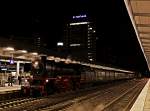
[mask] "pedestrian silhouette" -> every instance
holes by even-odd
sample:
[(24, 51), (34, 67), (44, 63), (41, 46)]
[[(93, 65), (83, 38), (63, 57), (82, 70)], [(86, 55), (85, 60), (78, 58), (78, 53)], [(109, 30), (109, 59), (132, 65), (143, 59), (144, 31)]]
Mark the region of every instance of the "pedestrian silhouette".
[(20, 76), (18, 77), (19, 83), (19, 85), (21, 85), (22, 79), (22, 77)]
[(13, 79), (12, 75), (9, 75), (8, 78), (8, 86), (12, 86)]

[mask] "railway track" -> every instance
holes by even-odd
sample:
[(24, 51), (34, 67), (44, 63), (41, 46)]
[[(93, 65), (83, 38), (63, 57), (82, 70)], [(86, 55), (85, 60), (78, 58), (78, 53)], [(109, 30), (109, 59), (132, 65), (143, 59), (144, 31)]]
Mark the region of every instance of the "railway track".
[(143, 81), (141, 82), (132, 88), (131, 88), (125, 92), (117, 98), (115, 99), (104, 107), (102, 110), (103, 111), (111, 111), (109, 110), (114, 111), (129, 111), (136, 98), (137, 98), (139, 94), (143, 88), (145, 84), (145, 80), (143, 83)]
[(21, 97), (19, 90), (16, 90), (12, 91), (8, 91), (0, 92), (0, 103), (2, 103), (2, 102), (10, 99), (15, 98)]
[[(79, 105), (84, 105), (85, 102), (89, 101), (91, 102), (96, 99), (104, 96), (105, 97), (104, 95), (110, 95), (108, 94), (112, 92), (112, 90), (117, 90), (118, 88), (122, 90), (121, 94), (122, 93), (126, 90), (128, 89), (123, 89), (125, 88), (121, 86), (119, 87), (115, 87), (103, 90), (104, 91), (98, 91), (94, 93), (86, 95), (87, 96), (83, 96), (70, 100), (66, 101), (53, 105), (50, 106), (45, 108), (36, 110), (37, 111), (73, 111), (74, 107), (77, 108), (81, 106)], [(107, 100), (107, 103), (111, 101), (113, 100), (111, 99), (115, 99), (110, 97), (110, 96), (107, 98), (112, 98), (109, 100)], [(95, 104), (95, 105), (92, 106), (95, 107), (99, 104)], [(132, 86), (134, 84), (127, 84)], [(89, 111), (91, 110), (93, 111), (92, 107)]]
[[(76, 94), (74, 93), (76, 92), (73, 92), (69, 91), (71, 92), (60, 93), (62, 94), (56, 93), (58, 94), (51, 95), (47, 97), (35, 98), (18, 98), (16, 99), (3, 101), (3, 103), (1, 100), (0, 107), (0, 111), (15, 111), (26, 110), (30, 111), (32, 109), (32, 107), (40, 106), (41, 107), (45, 107), (47, 105), (54, 105), (60, 102), (65, 101), (73, 97), (71, 96)], [(92, 89), (86, 89), (81, 91), (81, 92), (88, 91), (88, 92), (93, 91), (94, 88), (90, 88)], [(69, 94), (70, 96), (67, 97), (69, 98), (62, 98), (65, 96)], [(33, 108), (34, 109), (35, 109), (37, 108)], [(79, 92), (78, 90), (77, 92)], [(73, 95), (70, 95), (71, 94)]]
[[(102, 99), (102, 97), (106, 97), (107, 95), (109, 99), (108, 98), (107, 103), (115, 99), (115, 97), (113, 97), (113, 95), (112, 91), (113, 91), (116, 93), (118, 93), (114, 91), (115, 89), (116, 91), (119, 87), (121, 91), (118, 91), (122, 93), (123, 92), (129, 88), (126, 86), (134, 86), (132, 85), (136, 84), (137, 80), (133, 80), (125, 83), (119, 84), (117, 87), (117, 85), (105, 85), (101, 87), (97, 88), (99, 87), (91, 88), (77, 91), (73, 92), (75, 91), (64, 93), (60, 93), (62, 94), (56, 93), (58, 94), (47, 96), (49, 97), (33, 98), (27, 98), (11, 101), (3, 103), (0, 103), (0, 111), (60, 111), (69, 111), (69, 109), (74, 107), (76, 104), (77, 108), (79, 105), (83, 105), (84, 103), (88, 101), (93, 102), (93, 101), (99, 99), (97, 98)], [(106, 102), (104, 99), (103, 103), (106, 104)], [(95, 104), (96, 107), (99, 104)], [(122, 86), (124, 86), (125, 84), (126, 88)], [(106, 88), (108, 86), (107, 90)], [(110, 99), (111, 97), (111, 100), (108, 100)], [(108, 96), (109, 95), (110, 95), (112, 96)]]
[[(33, 104), (32, 102), (33, 100), (36, 101), (35, 100), (40, 103), (38, 100), (39, 99), (31, 98), (33, 99), (29, 98), (17, 98), (9, 100), (4, 100), (0, 101), (0, 110), (4, 111), (4, 110), (8, 111), (9, 110), (13, 111), (11, 110), (18, 111), (16, 110), (21, 111), (16, 107), (19, 106), (17, 107), (22, 107), (27, 106), (27, 107), (31, 106), (26, 104), (28, 103)], [(62, 93), (64, 92), (60, 93), (62, 94), (58, 93), (53, 95), (51, 95), (47, 97), (44, 98), (46, 99), (48, 98), (52, 100), (55, 102), (51, 103), (49, 103), (49, 100), (47, 100), (48, 102), (47, 101), (48, 105), (54, 105), (58, 103), (59, 102), (65, 101), (69, 98), (65, 98), (56, 100), (55, 101), (53, 99), (56, 98), (63, 97), (67, 95), (75, 95), (76, 93), (85, 92), (87, 91), (89, 93), (94, 92), (92, 91), (97, 90), (97, 87), (90, 87), (92, 88), (82, 89), (74, 92), (72, 91)], [(110, 87), (111, 85), (112, 84), (108, 84), (103, 86), (99, 86), (99, 88), (102, 88), (106, 86), (106, 87)], [(45, 107), (47, 104), (43, 104), (45, 105), (40, 105), (40, 107)], [(35, 103), (36, 105), (36, 102), (34, 102)]]
[(18, 98), (16, 99), (12, 99), (14, 100), (7, 101), (0, 103), (0, 111), (3, 111), (16, 106), (19, 106), (28, 102), (31, 102), (37, 100), (36, 98)]
[[(79, 103), (73, 107), (69, 108), (65, 108), (61, 110), (56, 110), (59, 111), (82, 111), (86, 110), (87, 111), (129, 111), (130, 108), (136, 98), (144, 86), (146, 84), (147, 80), (143, 80), (145, 81), (142, 81), (132, 87), (129, 88), (129, 90), (124, 90), (126, 91), (121, 92), (119, 90), (117, 91), (121, 93), (118, 93), (118, 94), (115, 92), (112, 93), (106, 92), (108, 94), (104, 94), (100, 96), (101, 95), (97, 95), (97, 97), (90, 98), (87, 100), (81, 103)], [(111, 97), (114, 96), (114, 98)], [(47, 111), (49, 111), (48, 109)], [(99, 99), (96, 99), (97, 98)]]

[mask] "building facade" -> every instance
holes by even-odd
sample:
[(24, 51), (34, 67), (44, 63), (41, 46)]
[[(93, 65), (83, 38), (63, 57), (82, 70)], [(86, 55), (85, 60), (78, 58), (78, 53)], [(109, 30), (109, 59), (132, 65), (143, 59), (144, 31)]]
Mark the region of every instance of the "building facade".
[(80, 15), (76, 16), (73, 16), (70, 21), (66, 24), (64, 34), (64, 46), (65, 48), (68, 52), (72, 59), (88, 62), (93, 63), (96, 61), (96, 28), (94, 22), (87, 17), (87, 15)]

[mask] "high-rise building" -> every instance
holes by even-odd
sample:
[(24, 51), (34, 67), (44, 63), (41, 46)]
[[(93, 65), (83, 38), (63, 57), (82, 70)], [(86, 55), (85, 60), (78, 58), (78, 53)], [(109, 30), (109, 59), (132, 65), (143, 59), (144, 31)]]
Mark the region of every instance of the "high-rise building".
[(34, 50), (39, 50), (41, 47), (41, 41), (40, 30), (41, 24), (40, 20), (40, 16), (33, 16), (32, 19), (32, 37), (34, 41)]
[(36, 51), (37, 50), (41, 48), (41, 38), (39, 33), (37, 32), (33, 32), (34, 45)]
[(87, 17), (87, 15), (79, 15), (77, 16), (73, 16), (70, 22), (67, 23), (65, 27), (64, 36), (64, 46), (65, 48), (68, 52), (72, 59), (88, 62), (94, 63), (96, 60), (96, 30), (94, 22)]

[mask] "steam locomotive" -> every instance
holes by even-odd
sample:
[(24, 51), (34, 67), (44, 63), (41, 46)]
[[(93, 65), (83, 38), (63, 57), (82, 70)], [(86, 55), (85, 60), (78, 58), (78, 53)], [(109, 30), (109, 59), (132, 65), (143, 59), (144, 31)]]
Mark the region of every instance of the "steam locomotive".
[(39, 96), (47, 95), (51, 94), (55, 92), (59, 92), (71, 90), (75, 90), (89, 86), (94, 85), (98, 83), (103, 82), (117, 80), (126, 79), (130, 79), (135, 77), (135, 73), (133, 72), (121, 70), (105, 67), (98, 68), (75, 63), (66, 63), (62, 61), (56, 62), (53, 60), (46, 60), (46, 57), (44, 57), (39, 60), (36, 60), (32, 62), (32, 68), (31, 73), (32, 77), (25, 81), (29, 83), (30, 84), (21, 87), (21, 90), (24, 95)]

